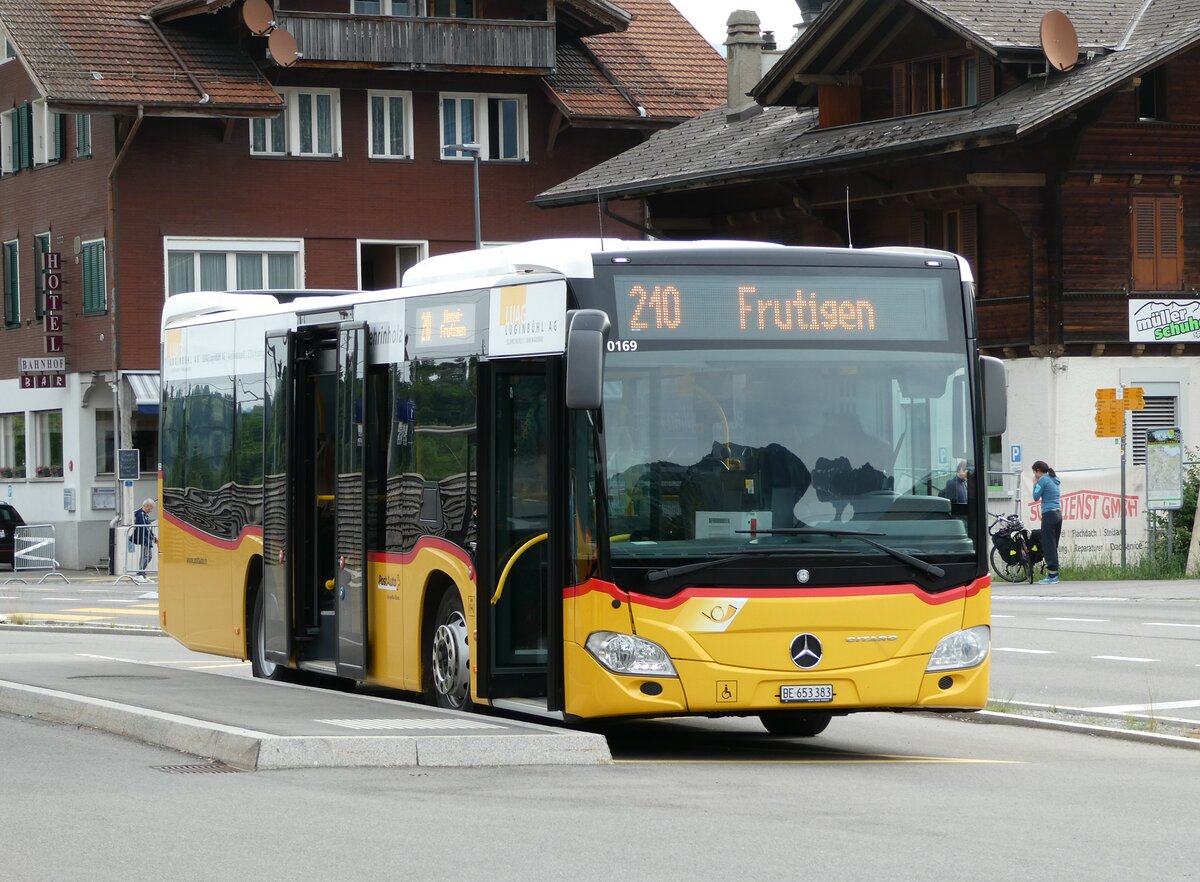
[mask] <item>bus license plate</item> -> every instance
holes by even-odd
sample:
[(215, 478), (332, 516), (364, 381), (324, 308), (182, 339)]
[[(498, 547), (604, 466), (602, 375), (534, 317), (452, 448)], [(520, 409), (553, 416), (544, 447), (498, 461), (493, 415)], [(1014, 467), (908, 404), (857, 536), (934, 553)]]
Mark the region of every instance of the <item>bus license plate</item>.
[(833, 686), (829, 684), (820, 684), (816, 685), (781, 685), (780, 699), (782, 703), (828, 702), (833, 700)]

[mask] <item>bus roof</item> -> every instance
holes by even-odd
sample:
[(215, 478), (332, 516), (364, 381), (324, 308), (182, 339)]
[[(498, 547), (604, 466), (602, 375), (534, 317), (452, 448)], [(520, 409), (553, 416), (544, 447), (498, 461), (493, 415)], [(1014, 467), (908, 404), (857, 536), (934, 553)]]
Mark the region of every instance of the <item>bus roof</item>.
[(636, 252), (674, 252), (698, 250), (722, 251), (727, 255), (738, 251), (803, 252), (810, 257), (817, 255), (838, 255), (844, 260), (847, 254), (902, 257), (908, 260), (956, 260), (963, 281), (974, 281), (967, 260), (949, 252), (903, 246), (873, 247), (852, 251), (846, 248), (803, 246), (784, 246), (776, 243), (736, 240), (659, 241), (583, 238), (536, 240), (482, 249), (438, 255), (421, 261), (405, 272), (402, 283), (406, 286), (447, 282), (480, 276), (540, 271), (558, 273), (569, 278), (593, 278), (596, 256)]

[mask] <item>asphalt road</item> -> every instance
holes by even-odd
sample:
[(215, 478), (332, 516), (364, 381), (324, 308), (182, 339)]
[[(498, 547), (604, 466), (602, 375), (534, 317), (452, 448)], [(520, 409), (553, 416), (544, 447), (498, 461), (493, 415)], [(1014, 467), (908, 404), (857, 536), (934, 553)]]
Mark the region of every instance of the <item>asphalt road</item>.
[(938, 880), (968, 875), (974, 879), (1107, 880), (1196, 878), (1200, 850), (1195, 835), (1195, 806), (1200, 803), (1197, 752), (1062, 732), (980, 725), (920, 715), (858, 715), (812, 740), (775, 739), (749, 720), (650, 722), (623, 727), (621, 758), (606, 766), (495, 768), (320, 769), (241, 773), (209, 767), (201, 760), (103, 733), (0, 715), (0, 817), (4, 817), (4, 878), (18, 880), (206, 880), (216, 878), (369, 878), (531, 880), (780, 878)]
[(993, 651), (990, 696), (998, 706), (1036, 705), (1047, 708), (1068, 708), (1143, 721), (1171, 721), (1200, 728), (1200, 581), (1170, 582), (1103, 582), (1033, 586), (996, 585), (993, 594)]

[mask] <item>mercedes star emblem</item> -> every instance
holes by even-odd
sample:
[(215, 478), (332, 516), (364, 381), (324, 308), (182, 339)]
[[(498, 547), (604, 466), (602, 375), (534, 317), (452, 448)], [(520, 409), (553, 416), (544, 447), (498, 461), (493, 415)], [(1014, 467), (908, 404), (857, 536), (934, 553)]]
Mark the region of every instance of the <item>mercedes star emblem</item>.
[(795, 637), (791, 643), (790, 652), (792, 661), (801, 669), (811, 669), (819, 663), (822, 657), (822, 646), (820, 641), (814, 634), (804, 633)]

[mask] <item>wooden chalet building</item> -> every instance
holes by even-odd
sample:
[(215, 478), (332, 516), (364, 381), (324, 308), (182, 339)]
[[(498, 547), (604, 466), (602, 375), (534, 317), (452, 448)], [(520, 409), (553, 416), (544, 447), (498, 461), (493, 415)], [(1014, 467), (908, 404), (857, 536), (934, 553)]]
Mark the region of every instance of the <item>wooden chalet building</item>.
[[(805, 11), (823, 10), (761, 80), (739, 79), (739, 57), (758, 52), (757, 15), (737, 11), (729, 19), (730, 80), (727, 103), (541, 194), (535, 203), (550, 208), (603, 199), (615, 207), (630, 199), (647, 205), (644, 230), (665, 238), (751, 238), (793, 244), (918, 245), (955, 250), (969, 257), (978, 281), (978, 333), (985, 352), (1008, 359), (1010, 431), (992, 442), (987, 468), (1009, 501), (1020, 488), (1028, 505), (1029, 465), (1037, 459), (1115, 493), (1121, 454), (1112, 437), (1096, 437), (1096, 390), (1143, 386), (1148, 407), (1127, 417), (1129, 494), (1141, 493), (1147, 427), (1182, 426), (1185, 445), (1200, 446), (1200, 410), (1189, 405), (1200, 345), (1200, 140), (1200, 23), (1194, 0), (993, 0), (983, 3), (961, 0), (797, 0)], [(1098, 495), (1067, 511), (1067, 541), (1073, 518), (1086, 520)], [(1078, 548), (1107, 553), (1118, 547), (1100, 534)], [(1049, 53), (1042, 46), (1042, 17), (1052, 8)], [(1143, 523), (1145, 495), (1125, 505)]]
[[(156, 496), (159, 326), (163, 299), (184, 291), (276, 288), (379, 288), (395, 286), (405, 268), (426, 255), (474, 247), (473, 155), (449, 145), (478, 144), (482, 240), (488, 244), (552, 235), (595, 235), (599, 221), (595, 204), (549, 215), (528, 204), (536, 194), (724, 101), (725, 77), (721, 56), (664, 0), (159, 0), (0, 0), (0, 233), (5, 355), (0, 365), (0, 487), (29, 522), (53, 525), (62, 567), (88, 566), (109, 556), (110, 536), (125, 550), (121, 530), (143, 498)], [(117, 449), (140, 450), (140, 476), (129, 484), (116, 481)]]

